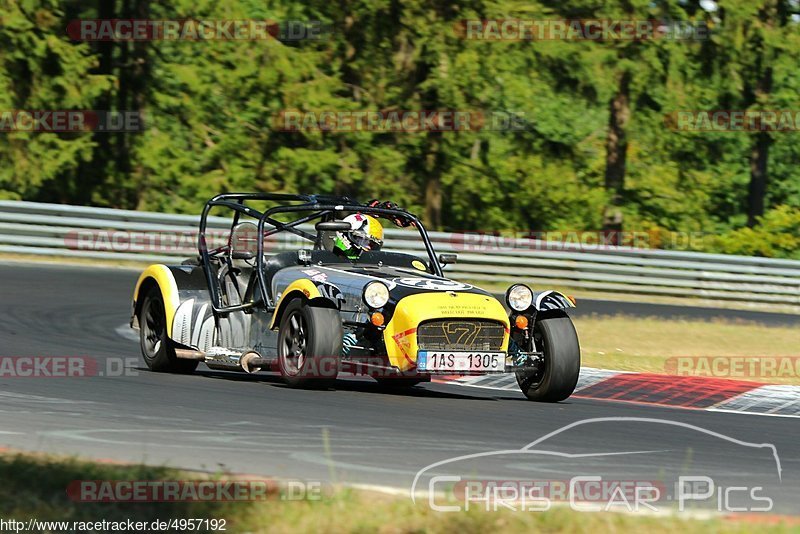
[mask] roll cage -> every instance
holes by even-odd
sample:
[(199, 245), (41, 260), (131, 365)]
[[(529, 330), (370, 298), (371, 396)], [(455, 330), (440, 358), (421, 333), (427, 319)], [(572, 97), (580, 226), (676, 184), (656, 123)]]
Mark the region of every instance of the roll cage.
[[(257, 240), (257, 249), (255, 269), (256, 279), (260, 300), (268, 311), (274, 311), (275, 307), (268, 294), (264, 265), (264, 239), (281, 232), (288, 232), (314, 243), (314, 249), (321, 249), (321, 236), (319, 232), (309, 233), (298, 226), (315, 221), (322, 222), (335, 220), (337, 212), (357, 212), (387, 217), (398, 217), (411, 222), (417, 229), (423, 241), (433, 272), (436, 276), (443, 277), (443, 273), (426, 230), (420, 220), (414, 215), (404, 210), (367, 206), (348, 197), (323, 195), (304, 195), (269, 193), (226, 193), (215, 196), (206, 203), (201, 215), (198, 240), (199, 258), (205, 274), (213, 310), (218, 313), (246, 310), (259, 306), (259, 299), (253, 298), (251, 302), (228, 306), (222, 304), (220, 293), (211, 266), (211, 258), (230, 252), (231, 240), (225, 245), (209, 250), (206, 236), (209, 212), (215, 207), (226, 207), (234, 211), (231, 233), (244, 217), (258, 220), (257, 233), (261, 238)], [(273, 201), (280, 204), (262, 212), (245, 203), (249, 201)], [(279, 221), (273, 217), (279, 213), (310, 213), (288, 222)]]

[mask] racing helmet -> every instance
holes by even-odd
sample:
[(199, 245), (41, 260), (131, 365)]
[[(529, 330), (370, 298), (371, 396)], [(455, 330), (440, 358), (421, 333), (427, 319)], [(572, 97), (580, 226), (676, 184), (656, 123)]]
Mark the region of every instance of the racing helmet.
[(367, 251), (379, 251), (383, 244), (383, 227), (377, 219), (368, 215), (357, 213), (346, 217), (342, 220), (351, 224), (351, 230), (342, 232), (337, 232), (334, 241), (334, 250), (338, 250), (343, 253), (349, 258), (354, 259), (359, 257), (362, 252)]

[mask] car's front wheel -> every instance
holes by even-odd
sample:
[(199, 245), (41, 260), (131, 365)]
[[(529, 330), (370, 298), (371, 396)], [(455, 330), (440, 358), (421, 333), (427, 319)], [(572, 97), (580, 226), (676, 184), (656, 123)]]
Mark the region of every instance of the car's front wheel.
[(341, 357), (343, 333), (341, 319), (337, 311), (329, 308), (311, 306), (302, 299), (295, 299), (287, 305), (280, 322), (278, 340), (278, 367), (285, 382), (292, 387), (329, 387), (335, 380), (339, 371)]
[(521, 390), (529, 400), (545, 402), (556, 402), (566, 399), (573, 393), (578, 380), (580, 369), (580, 349), (578, 337), (571, 319), (565, 312), (552, 312), (546, 317), (537, 319), (534, 324), (533, 335), (537, 350), (543, 351), (543, 358), (535, 369), (516, 372), (517, 381)]
[(140, 345), (142, 354), (148, 368), (153, 371), (179, 373), (191, 373), (196, 369), (199, 362), (195, 360), (178, 359), (176, 355), (173, 344), (167, 333), (167, 323), (164, 303), (160, 290), (157, 286), (153, 286), (146, 292), (139, 314)]

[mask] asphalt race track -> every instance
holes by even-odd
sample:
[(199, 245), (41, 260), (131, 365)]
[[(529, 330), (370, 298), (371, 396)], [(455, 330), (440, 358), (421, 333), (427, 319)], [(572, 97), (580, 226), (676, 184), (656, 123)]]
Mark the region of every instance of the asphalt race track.
[[(501, 478), (527, 476), (559, 481), (578, 474), (595, 474), (619, 480), (641, 480), (682, 475), (711, 477), (718, 487), (758, 487), (776, 503), (773, 512), (800, 514), (800, 420), (791, 418), (681, 410), (625, 403), (576, 399), (553, 405), (531, 403), (515, 392), (495, 391), (432, 383), (403, 394), (384, 393), (368, 378), (340, 380), (336, 389), (325, 391), (290, 390), (276, 376), (212, 372), (203, 367), (191, 377), (147, 372), (136, 341), (119, 333), (129, 319), (130, 295), (137, 275), (136, 271), (9, 263), (0, 265), (0, 324), (1, 356), (86, 356), (98, 362), (98, 377), (0, 377), (0, 446), (189, 468), (301, 479), (384, 485), (409, 490), (417, 472), (431, 464), (459, 456), (502, 450), (502, 454), (463, 459), (426, 470), (418, 483), (427, 488), (429, 475), (458, 473), (467, 478), (479, 474)], [(736, 311), (737, 318), (766, 322), (798, 322), (796, 317)], [(595, 418), (616, 418), (583, 423), (547, 438), (526, 453), (517, 450), (569, 424)], [(590, 303), (596, 313), (636, 309), (637, 305)], [(698, 310), (647, 308), (649, 316), (661, 313), (697, 316)], [(124, 373), (115, 363), (129, 358)]]

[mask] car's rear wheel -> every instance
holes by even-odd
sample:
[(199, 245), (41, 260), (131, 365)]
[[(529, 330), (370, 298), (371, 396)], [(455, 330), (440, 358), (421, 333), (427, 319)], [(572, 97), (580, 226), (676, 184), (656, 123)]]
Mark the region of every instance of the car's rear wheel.
[(285, 382), (292, 387), (327, 387), (333, 384), (338, 374), (341, 360), (343, 332), (341, 318), (336, 310), (320, 307), (311, 306), (302, 299), (295, 299), (287, 305), (280, 322), (278, 340), (278, 368)]
[(175, 354), (173, 343), (167, 334), (167, 323), (164, 303), (160, 290), (157, 286), (153, 286), (146, 292), (139, 314), (140, 340), (141, 351), (146, 364), (150, 370), (159, 372), (190, 373), (195, 370), (199, 362), (192, 360), (179, 359)]
[(545, 402), (557, 402), (568, 398), (576, 387), (580, 370), (580, 349), (578, 337), (571, 319), (563, 312), (551, 312), (547, 317), (537, 319), (534, 324), (533, 335), (537, 349), (543, 352), (543, 359), (535, 369), (517, 372), (516, 377), (521, 390), (529, 400)]

